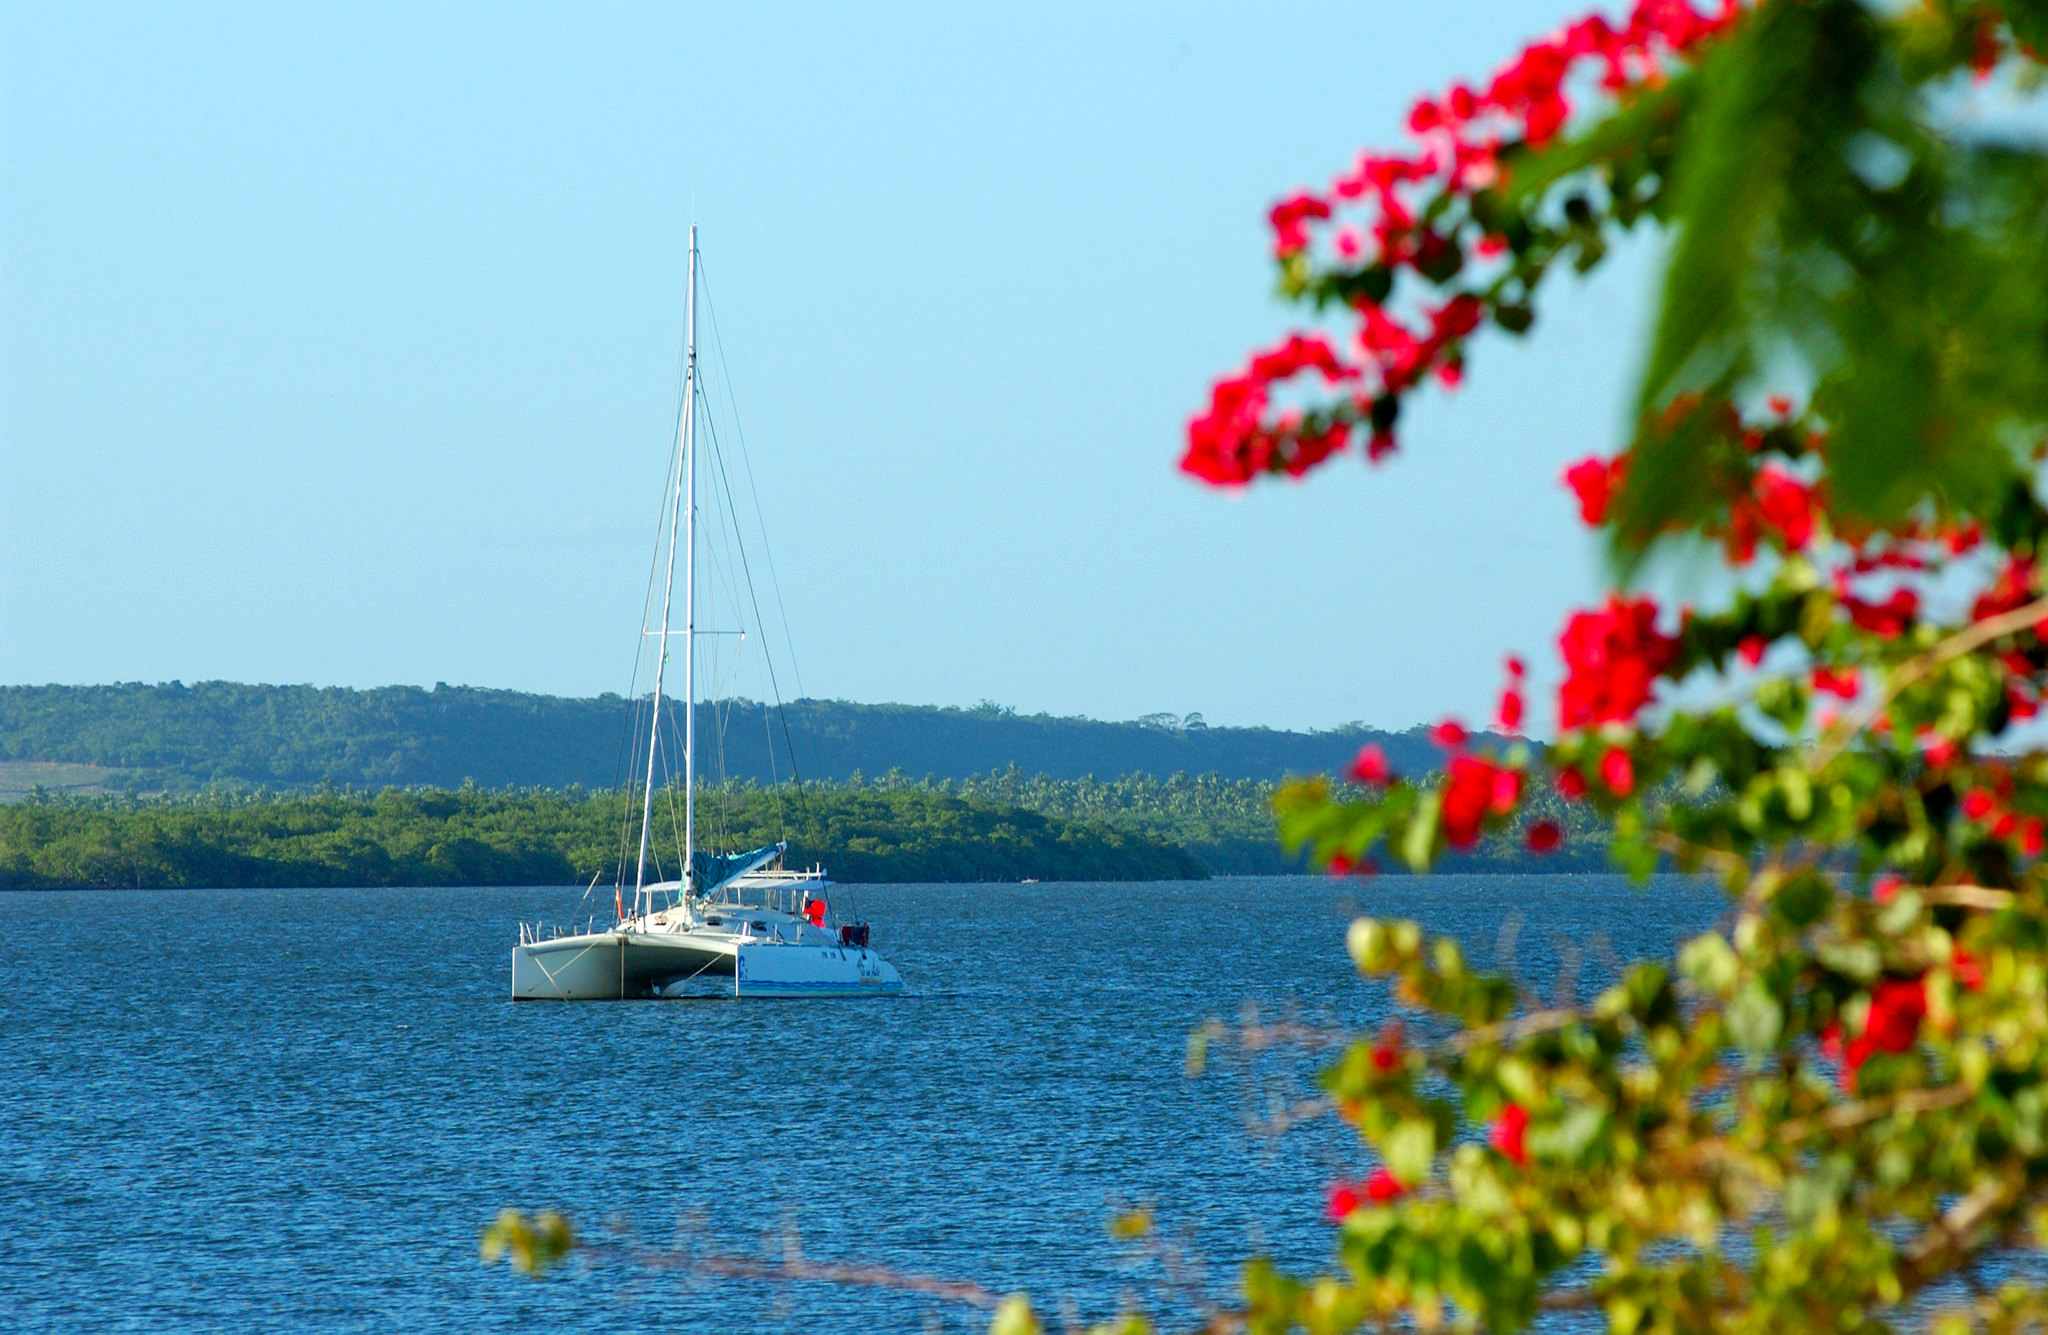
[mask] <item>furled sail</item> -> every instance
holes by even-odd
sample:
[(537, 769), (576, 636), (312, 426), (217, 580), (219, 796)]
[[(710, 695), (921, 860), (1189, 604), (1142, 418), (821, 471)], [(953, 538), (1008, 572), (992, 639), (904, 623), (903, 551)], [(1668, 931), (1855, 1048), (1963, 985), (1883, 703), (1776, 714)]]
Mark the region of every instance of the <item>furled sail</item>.
[(733, 879), (759, 869), (779, 858), (787, 848), (786, 842), (779, 842), (747, 852), (721, 855), (695, 850), (691, 856), (691, 889), (694, 894), (706, 896)]

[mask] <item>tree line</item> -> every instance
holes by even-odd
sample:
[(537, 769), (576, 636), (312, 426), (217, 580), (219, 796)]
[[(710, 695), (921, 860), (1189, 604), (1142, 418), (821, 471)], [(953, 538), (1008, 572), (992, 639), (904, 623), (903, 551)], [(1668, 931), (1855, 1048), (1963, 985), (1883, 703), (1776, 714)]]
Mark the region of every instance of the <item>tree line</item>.
[[(132, 887), (577, 884), (614, 877), (638, 853), (639, 801), (627, 794), (573, 788), (484, 790), (472, 785), (457, 789), (324, 790), (300, 793), (223, 789), (188, 795), (33, 798), (0, 808), (0, 889)], [(1061, 779), (1009, 769), (960, 780), (856, 775), (843, 782), (766, 786), (742, 780), (700, 787), (696, 823), (703, 846), (735, 851), (787, 839), (791, 864), (824, 863), (835, 878), (850, 882), (1196, 879), (1214, 874), (1285, 874), (1303, 869), (1276, 841), (1271, 782), (1192, 776)], [(1539, 862), (1505, 831), (1451, 867), (1455, 870), (1589, 870), (1603, 866), (1604, 836), (1584, 812), (1551, 796), (1530, 809), (1567, 827), (1566, 849)], [(653, 875), (671, 878), (680, 864), (680, 792), (659, 791), (652, 838)]]
[[(36, 800), (0, 807), (0, 889), (153, 887), (574, 884), (611, 876), (638, 848), (639, 802), (620, 793), (537, 790), (472, 789), (205, 795), (181, 798)], [(787, 838), (791, 865), (824, 862), (836, 879), (851, 882), (1188, 879), (1207, 874), (1188, 853), (1159, 839), (1094, 822), (1076, 821), (990, 801), (916, 789), (842, 785), (793, 790), (735, 785), (700, 795), (699, 830), (720, 848), (744, 849)], [(680, 795), (663, 793), (654, 829), (654, 873), (672, 878), (681, 862), (679, 842), (669, 829)]]

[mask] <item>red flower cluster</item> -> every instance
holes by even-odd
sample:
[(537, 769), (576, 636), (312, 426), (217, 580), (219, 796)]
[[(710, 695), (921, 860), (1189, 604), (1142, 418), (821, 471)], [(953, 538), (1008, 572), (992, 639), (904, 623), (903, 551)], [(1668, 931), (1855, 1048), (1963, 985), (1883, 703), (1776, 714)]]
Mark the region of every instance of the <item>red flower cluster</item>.
[(1978, 786), (1965, 793), (1960, 804), (1961, 813), (1968, 820), (1982, 825), (1992, 839), (2014, 845), (2025, 858), (2038, 858), (2048, 847), (2048, 823), (2037, 817), (2023, 817), (2009, 807), (2011, 792), (2011, 776), (1999, 776), (1995, 790)]
[(1332, 1223), (1340, 1223), (1365, 1203), (1386, 1204), (1405, 1194), (1406, 1188), (1383, 1167), (1375, 1169), (1364, 1182), (1336, 1182), (1327, 1190), (1325, 1216)]
[(1525, 835), (1525, 842), (1530, 851), (1539, 854), (1546, 854), (1557, 849), (1563, 841), (1563, 832), (1555, 822), (1545, 820), (1537, 822), (1530, 826)]
[(1321, 336), (1293, 334), (1276, 347), (1254, 355), (1244, 371), (1215, 382), (1208, 408), (1191, 421), (1183, 469), (1215, 485), (1243, 485), (1259, 474), (1282, 471), (1298, 476), (1345, 445), (1350, 427), (1340, 423), (1308, 430), (1298, 410), (1286, 410), (1269, 426), (1265, 421), (1273, 387), (1305, 371), (1318, 372), (1325, 383), (1336, 384), (1357, 378), (1357, 370), (1344, 364)]
[[(1459, 231), (1470, 224), (1431, 206), (1428, 197), (1466, 195), (1500, 183), (1502, 151), (1517, 141), (1540, 147), (1556, 136), (1571, 112), (1566, 88), (1582, 66), (1597, 67), (1601, 88), (1615, 94), (1660, 79), (1669, 60), (1687, 57), (1702, 42), (1730, 27), (1740, 12), (1739, 0), (1720, 0), (1710, 13), (1696, 9), (1690, 0), (1639, 0), (1619, 27), (1596, 13), (1532, 44), (1479, 90), (1463, 84), (1414, 106), (1408, 122), (1416, 146), (1409, 154), (1364, 155), (1323, 193), (1300, 191), (1276, 203), (1269, 214), (1276, 257), (1293, 263), (1308, 255), (1319, 232), (1328, 232), (1335, 257), (1348, 267), (1408, 268), (1438, 287), (1463, 264)], [(1358, 365), (1325, 378), (1368, 381), (1311, 428), (1299, 414), (1280, 413), (1269, 421), (1266, 388), (1276, 378), (1250, 371), (1218, 381), (1207, 408), (1191, 421), (1183, 469), (1215, 485), (1242, 485), (1263, 472), (1302, 473), (1348, 445), (1354, 424), (1372, 418), (1368, 457), (1376, 461), (1392, 451), (1391, 418), (1400, 396), (1434, 370), (1448, 386), (1460, 380), (1463, 343), (1488, 313), (1482, 298), (1465, 292), (1422, 312), (1423, 324), (1411, 325), (1389, 313), (1384, 302), (1356, 296)], [(1505, 249), (1503, 238), (1479, 234), (1468, 242), (1482, 258)]]
[(1928, 1010), (1924, 978), (1879, 980), (1872, 990), (1868, 1013), (1861, 1033), (1844, 1044), (1840, 1025), (1832, 1022), (1821, 1034), (1822, 1051), (1839, 1063), (1841, 1087), (1853, 1093), (1859, 1068), (1872, 1056), (1880, 1052), (1899, 1053), (1912, 1049)]
[(1446, 841), (1455, 848), (1465, 849), (1476, 845), (1488, 815), (1502, 816), (1511, 812), (1521, 796), (1523, 776), (1521, 771), (1496, 764), (1479, 757), (1459, 754), (1451, 759), (1441, 802), (1441, 825)]
[(1649, 701), (1654, 680), (1675, 657), (1678, 643), (1656, 630), (1657, 605), (1648, 597), (1630, 599), (1611, 594), (1604, 608), (1576, 613), (1570, 618), (1559, 642), (1568, 673), (1559, 690), (1559, 725), (1567, 730), (1613, 721), (1629, 721)]
[(1815, 489), (1776, 465), (1764, 465), (1755, 475), (1751, 493), (1738, 499), (1732, 508), (1726, 542), (1732, 563), (1743, 566), (1753, 559), (1759, 539), (1767, 536), (1775, 538), (1785, 551), (1799, 551), (1807, 547), (1815, 534), (1817, 506)]

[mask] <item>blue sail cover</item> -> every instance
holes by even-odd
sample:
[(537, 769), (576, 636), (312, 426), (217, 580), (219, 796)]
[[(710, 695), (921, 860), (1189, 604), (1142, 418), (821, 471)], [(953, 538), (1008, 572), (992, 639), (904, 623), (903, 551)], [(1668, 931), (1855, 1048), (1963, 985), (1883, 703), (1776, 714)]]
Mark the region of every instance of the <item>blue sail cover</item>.
[(780, 855), (786, 849), (786, 843), (777, 842), (745, 853), (720, 855), (703, 852), (694, 852), (691, 861), (691, 889), (694, 894), (707, 895), (734, 878), (759, 868)]

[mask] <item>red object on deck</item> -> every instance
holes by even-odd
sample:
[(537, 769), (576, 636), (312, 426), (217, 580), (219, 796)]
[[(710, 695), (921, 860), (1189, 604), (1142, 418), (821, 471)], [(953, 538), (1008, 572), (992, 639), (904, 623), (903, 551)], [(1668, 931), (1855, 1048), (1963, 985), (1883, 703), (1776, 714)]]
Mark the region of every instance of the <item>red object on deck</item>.
[(826, 910), (826, 905), (823, 900), (813, 899), (807, 902), (805, 909), (809, 922), (814, 926), (823, 927)]

